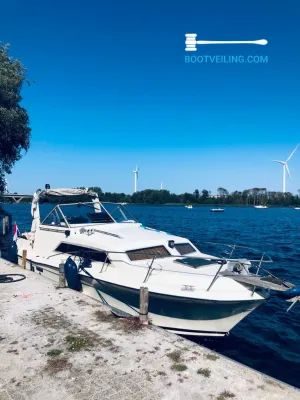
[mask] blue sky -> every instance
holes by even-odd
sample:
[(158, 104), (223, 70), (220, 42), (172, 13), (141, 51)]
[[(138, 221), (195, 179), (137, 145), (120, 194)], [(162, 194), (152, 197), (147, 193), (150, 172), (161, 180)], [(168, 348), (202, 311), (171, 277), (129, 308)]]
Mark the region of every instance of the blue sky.
[[(11, 44), (11, 55), (22, 60), (35, 84), (23, 91), (23, 103), (29, 113), (32, 130), (31, 148), (21, 161), (17, 163), (9, 180), (9, 190), (30, 193), (47, 183), (54, 187), (99, 186), (104, 190), (131, 193), (133, 189), (133, 169), (137, 163), (140, 168), (139, 189), (159, 188), (162, 180), (165, 188), (176, 193), (206, 188), (214, 193), (220, 185), (231, 191), (255, 187), (266, 187), (271, 190), (282, 190), (282, 173), (280, 164), (271, 163), (273, 159), (285, 159), (300, 140), (299, 105), (300, 101), (300, 26), (300, 4), (298, 0), (207, 1), (129, 0), (96, 1), (0, 0), (1, 16), (0, 41)], [(268, 56), (268, 63), (253, 64), (197, 63), (185, 63), (185, 55)], [(268, 46), (247, 45), (199, 46), (196, 53), (185, 53), (185, 33), (197, 33), (197, 40), (245, 40), (268, 39)], [(287, 182), (287, 189), (295, 193), (300, 187), (300, 148), (289, 164), (293, 180)]]

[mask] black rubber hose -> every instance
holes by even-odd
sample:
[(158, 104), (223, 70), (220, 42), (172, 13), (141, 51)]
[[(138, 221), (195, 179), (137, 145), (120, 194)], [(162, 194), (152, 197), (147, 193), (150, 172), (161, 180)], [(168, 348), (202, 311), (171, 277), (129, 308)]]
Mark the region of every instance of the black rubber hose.
[[(21, 281), (27, 278), (26, 277), (26, 276), (22, 274), (0, 274), (0, 283), (12, 283)], [(14, 275), (15, 276), (21, 277), (17, 279), (14, 279)]]

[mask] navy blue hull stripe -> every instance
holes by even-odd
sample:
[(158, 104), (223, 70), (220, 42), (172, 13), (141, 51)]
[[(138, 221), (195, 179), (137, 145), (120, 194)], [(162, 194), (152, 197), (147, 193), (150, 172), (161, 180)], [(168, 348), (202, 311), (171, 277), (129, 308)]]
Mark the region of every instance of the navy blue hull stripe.
[(229, 332), (224, 332), (210, 331), (196, 330), (186, 329), (171, 327), (164, 326), (160, 326), (161, 328), (172, 331), (183, 332), (187, 334), (189, 333), (204, 334), (212, 334), (225, 335)]

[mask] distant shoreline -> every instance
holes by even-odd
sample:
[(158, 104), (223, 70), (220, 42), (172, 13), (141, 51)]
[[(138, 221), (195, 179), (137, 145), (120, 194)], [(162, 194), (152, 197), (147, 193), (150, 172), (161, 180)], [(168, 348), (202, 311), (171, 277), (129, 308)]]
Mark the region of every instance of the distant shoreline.
[[(254, 205), (236, 204), (225, 204), (227, 203), (221, 204), (196, 204), (190, 203), (193, 207), (194, 208), (199, 207), (203, 207), (210, 208), (215, 207), (224, 208), (224, 207), (228, 208), (232, 208), (236, 207), (241, 208), (254, 208)], [(184, 207), (189, 204), (182, 203), (178, 204), (179, 203), (167, 203), (161, 204), (155, 203), (157, 204), (149, 203), (126, 203), (125, 206), (169, 206)], [(26, 201), (18, 203), (6, 202), (4, 202), (0, 203), (0, 215), (1, 213), (1, 206), (2, 208), (2, 212), (6, 212), (4, 208), (3, 207), (8, 204), (10, 205), (25, 204), (31, 204), (31, 202)], [(267, 205), (267, 208), (294, 208), (299, 206), (297, 205), (289, 206), (281, 205)], [(52, 204), (50, 203), (40, 203), (43, 204)], [(52, 203), (54, 204), (52, 205), (56, 204), (58, 203)], [(102, 202), (105, 203), (105, 201)]]
[[(225, 208), (223, 207), (231, 208), (235, 207), (242, 208), (254, 208), (254, 205), (234, 204), (190, 204), (194, 207), (205, 207), (210, 208), (214, 207)], [(171, 206), (184, 207), (189, 204), (168, 203), (163, 204), (139, 203), (128, 203), (127, 205), (148, 206)], [(274, 205), (267, 205), (267, 208), (293, 208), (298, 206), (294, 206)]]

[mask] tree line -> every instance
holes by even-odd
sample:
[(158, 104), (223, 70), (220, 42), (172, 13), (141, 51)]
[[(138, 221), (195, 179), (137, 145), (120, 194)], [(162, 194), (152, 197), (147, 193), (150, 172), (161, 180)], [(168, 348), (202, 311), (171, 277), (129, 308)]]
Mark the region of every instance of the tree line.
[[(89, 187), (89, 190), (96, 192), (101, 202), (109, 202), (133, 204), (179, 204), (186, 205), (190, 204), (197, 205), (228, 205), (245, 206), (262, 205), (288, 207), (291, 206), (300, 206), (300, 189), (296, 195), (289, 192), (283, 193), (281, 192), (269, 191), (265, 188), (254, 188), (241, 191), (236, 191), (230, 192), (224, 188), (218, 188), (216, 194), (212, 195), (211, 192), (205, 189), (201, 190), (196, 189), (192, 194), (187, 192), (180, 194), (176, 194), (166, 190), (160, 190), (148, 189), (134, 193), (131, 195), (123, 193), (109, 192), (105, 192), (99, 187)], [(30, 202), (31, 200), (25, 199), (21, 202)], [(70, 196), (69, 202), (73, 201)], [(80, 189), (84, 189), (82, 186)]]
[(284, 193), (281, 192), (269, 191), (265, 188), (254, 188), (241, 191), (235, 191), (230, 193), (224, 188), (218, 188), (216, 194), (212, 195), (210, 191), (204, 189), (200, 191), (197, 189), (192, 193), (175, 194), (167, 190), (158, 190), (148, 189), (134, 193), (130, 195), (122, 193), (103, 192), (100, 187), (90, 187), (89, 190), (95, 191), (98, 195), (100, 200), (104, 202), (133, 203), (131, 204), (196, 204), (219, 205), (242, 205), (246, 206), (257, 205), (282, 206), (296, 206), (300, 205), (300, 189), (297, 195), (288, 192)]

